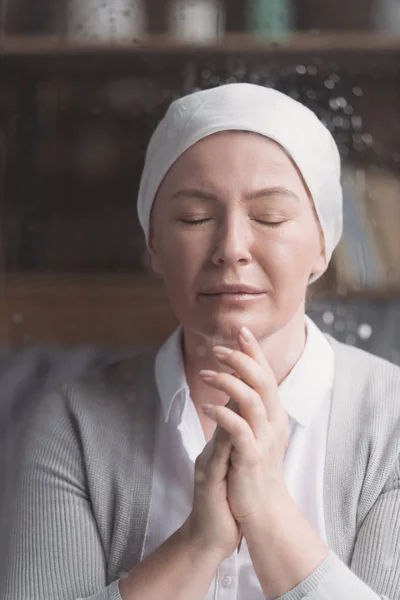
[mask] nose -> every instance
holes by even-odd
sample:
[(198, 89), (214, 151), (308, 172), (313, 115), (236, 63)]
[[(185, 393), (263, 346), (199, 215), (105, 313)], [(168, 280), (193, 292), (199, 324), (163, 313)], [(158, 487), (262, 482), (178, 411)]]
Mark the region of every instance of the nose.
[(218, 266), (233, 266), (249, 264), (252, 260), (251, 247), (251, 234), (248, 227), (246, 218), (242, 215), (235, 215), (224, 219), (216, 233), (215, 247), (212, 259), (213, 263)]

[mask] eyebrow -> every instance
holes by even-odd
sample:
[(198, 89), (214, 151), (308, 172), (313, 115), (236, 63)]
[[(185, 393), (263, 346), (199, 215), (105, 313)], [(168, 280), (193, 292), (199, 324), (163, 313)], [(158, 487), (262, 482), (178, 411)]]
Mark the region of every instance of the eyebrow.
[[(287, 188), (283, 187), (268, 187), (250, 193), (245, 195), (245, 200), (251, 200), (264, 197), (271, 197), (278, 196), (291, 199), (299, 203), (299, 197), (293, 192)], [(217, 197), (213, 194), (197, 188), (182, 188), (176, 192), (171, 196), (171, 200), (186, 198), (190, 197), (208, 201), (215, 201)]]

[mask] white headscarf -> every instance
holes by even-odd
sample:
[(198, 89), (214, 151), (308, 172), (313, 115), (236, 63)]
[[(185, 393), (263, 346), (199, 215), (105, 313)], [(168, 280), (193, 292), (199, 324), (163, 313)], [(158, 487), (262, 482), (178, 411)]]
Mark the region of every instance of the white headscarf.
[[(327, 265), (342, 233), (342, 190), (340, 180), (341, 169), (339, 152), (331, 134), (311, 110), (288, 96), (271, 88), (245, 83), (234, 83), (203, 91), (199, 91), (178, 99), (172, 103), (153, 134), (147, 150), (145, 164), (141, 179), (137, 205), (139, 220), (148, 242), (149, 225), (151, 209), (158, 189), (166, 173), (182, 153), (198, 141), (214, 133), (229, 130), (240, 130), (258, 133), (275, 141), (283, 147), (297, 166), (311, 194), (324, 236)], [(313, 275), (310, 284), (320, 276)]]

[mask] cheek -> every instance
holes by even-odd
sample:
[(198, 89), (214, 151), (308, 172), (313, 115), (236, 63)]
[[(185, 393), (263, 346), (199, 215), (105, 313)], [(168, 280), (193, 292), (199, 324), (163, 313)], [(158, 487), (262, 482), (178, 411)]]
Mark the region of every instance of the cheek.
[(304, 280), (301, 275), (304, 273), (305, 280), (307, 280), (312, 259), (315, 255), (315, 244), (313, 243), (311, 235), (299, 234), (299, 227), (293, 230), (284, 232), (278, 237), (262, 244), (259, 251), (260, 261), (264, 269), (270, 276), (283, 284), (286, 284), (285, 275), (290, 278), (291, 282)]
[(203, 258), (198, 245), (183, 243), (181, 239), (172, 238), (163, 240), (160, 254), (163, 272), (164, 281), (169, 297), (185, 296), (190, 295), (190, 290), (193, 289), (197, 274), (201, 268), (203, 262)]

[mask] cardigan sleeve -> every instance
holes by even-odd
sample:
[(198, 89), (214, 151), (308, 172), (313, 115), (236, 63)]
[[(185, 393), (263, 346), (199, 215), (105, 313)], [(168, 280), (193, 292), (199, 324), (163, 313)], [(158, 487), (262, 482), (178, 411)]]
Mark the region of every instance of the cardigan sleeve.
[(75, 600), (79, 599), (102, 600), (121, 600), (117, 581), (106, 584), (106, 555), (92, 510), (85, 480), (84, 462), (77, 425), (69, 411), (67, 401), (61, 392), (53, 392), (42, 397), (16, 441), (12, 461), (8, 460), (0, 479), (7, 484), (0, 514), (0, 597), (9, 600)]
[(400, 456), (381, 493), (366, 517), (358, 533), (349, 569), (333, 551), (329, 550), (328, 554), (316, 570), (291, 590), (275, 600), (354, 600), (400, 600)]

